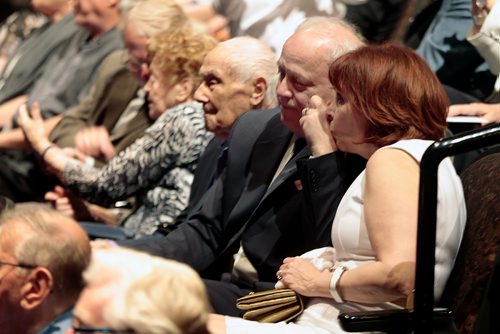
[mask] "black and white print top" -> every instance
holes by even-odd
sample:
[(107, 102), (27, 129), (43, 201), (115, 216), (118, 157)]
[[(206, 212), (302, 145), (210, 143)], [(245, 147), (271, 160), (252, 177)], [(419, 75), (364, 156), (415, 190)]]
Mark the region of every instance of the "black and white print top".
[(138, 208), (125, 222), (124, 226), (128, 234), (135, 238), (153, 233), (157, 227), (173, 223), (176, 216), (187, 206), (194, 171), (199, 158), (213, 135), (205, 130), (204, 113), (201, 104), (195, 102), (177, 106), (166, 111), (146, 130), (144, 135), (110, 161), (101, 169), (92, 168), (74, 159), (65, 165), (63, 175), (66, 185), (87, 200), (102, 205), (107, 205), (134, 195), (139, 202)]

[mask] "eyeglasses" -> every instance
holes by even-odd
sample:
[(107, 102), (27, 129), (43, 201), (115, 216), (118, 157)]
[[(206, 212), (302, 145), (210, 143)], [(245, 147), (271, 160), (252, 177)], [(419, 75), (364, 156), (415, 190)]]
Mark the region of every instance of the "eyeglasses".
[(134, 331), (132, 330), (119, 330), (103, 327), (100, 328), (96, 327), (91, 327), (87, 325), (75, 314), (73, 316), (72, 324), (72, 328), (75, 334), (76, 333), (134, 333)]
[(0, 266), (8, 265), (9, 266), (18, 267), (28, 269), (33, 269), (37, 267), (37, 265), (32, 265), (21, 263), (13, 263), (0, 261)]
[(146, 63), (146, 62), (137, 58), (133, 56), (128, 53), (123, 53), (122, 58), (122, 62), (128, 65), (130, 70), (134, 72), (139, 71), (144, 63), (145, 65)]
[(3, 266), (9, 266), (13, 267), (10, 271), (6, 272), (1, 278), (0, 276), (0, 284), (4, 279), (4, 278), (12, 272), (14, 271), (14, 267), (17, 267), (27, 269), (33, 269), (37, 267), (36, 265), (32, 265), (21, 263), (15, 263), (0, 261), (0, 267)]

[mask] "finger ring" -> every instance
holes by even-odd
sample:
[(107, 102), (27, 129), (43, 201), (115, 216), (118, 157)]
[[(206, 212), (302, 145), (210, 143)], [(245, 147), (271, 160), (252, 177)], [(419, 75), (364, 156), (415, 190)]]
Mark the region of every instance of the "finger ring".
[(307, 107), (302, 110), (302, 115), (306, 115), (308, 111), (309, 107), (308, 109)]
[(278, 273), (277, 272), (276, 277), (279, 281), (280, 280), (282, 279), (282, 276)]

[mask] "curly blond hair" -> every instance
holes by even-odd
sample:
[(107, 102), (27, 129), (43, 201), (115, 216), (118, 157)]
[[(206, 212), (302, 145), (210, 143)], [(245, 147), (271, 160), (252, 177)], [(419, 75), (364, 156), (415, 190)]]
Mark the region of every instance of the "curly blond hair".
[(193, 80), (195, 90), (201, 81), (199, 70), (207, 53), (217, 45), (217, 40), (189, 23), (178, 27), (174, 27), (157, 35), (150, 40), (148, 44), (148, 51), (151, 60), (154, 60), (162, 74), (166, 78), (173, 84), (177, 83), (186, 78)]

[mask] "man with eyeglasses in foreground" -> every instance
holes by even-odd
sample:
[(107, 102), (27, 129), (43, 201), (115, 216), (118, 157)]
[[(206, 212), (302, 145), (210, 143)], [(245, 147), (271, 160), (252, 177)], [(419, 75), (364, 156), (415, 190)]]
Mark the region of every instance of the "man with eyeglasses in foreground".
[(86, 233), (75, 221), (42, 204), (22, 204), (2, 213), (0, 217), (0, 330), (2, 334), (62, 334), (71, 324), (71, 309), (75, 303), (84, 285), (82, 275), (90, 260), (90, 244)]

